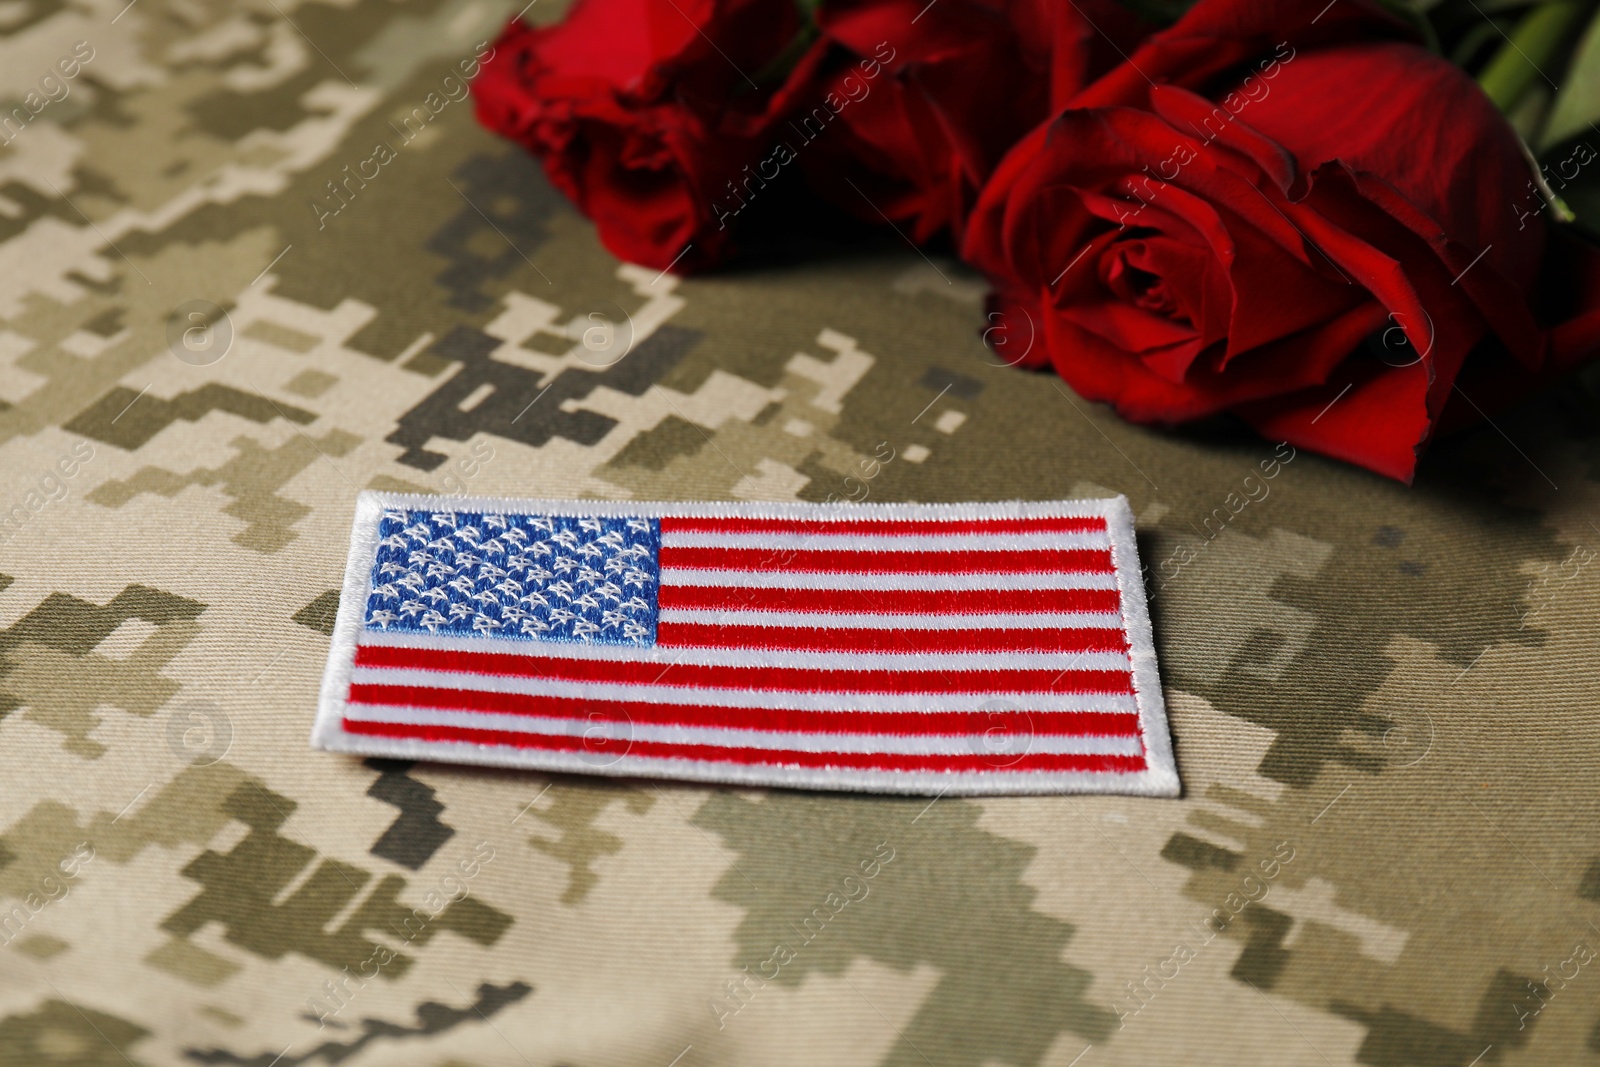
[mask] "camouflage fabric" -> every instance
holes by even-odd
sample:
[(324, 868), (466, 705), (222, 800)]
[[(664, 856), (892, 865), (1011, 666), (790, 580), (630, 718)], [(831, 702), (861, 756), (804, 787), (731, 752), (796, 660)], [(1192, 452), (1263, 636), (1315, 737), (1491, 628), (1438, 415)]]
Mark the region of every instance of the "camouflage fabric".
[[(1054, 1067), (1171, 1063), (1515, 1065), (1600, 1063), (1600, 777), (1599, 465), (1593, 384), (1576, 383), (1436, 448), (1413, 489), (1226, 430), (1175, 435), (1127, 425), (1048, 378), (1007, 369), (982, 345), (982, 281), (897, 241), (685, 281), (616, 263), (525, 156), (476, 127), (458, 77), (511, 9), (421, 0), (217, 5), (179, 0), (7, 0), (0, 8), (0, 648), (0, 1065), (821, 1064)], [(364, 489), (610, 498), (941, 501), (1128, 494), (1138, 520), (1185, 796), (1179, 798), (899, 799), (625, 783), (352, 759), (307, 748), (355, 494)]]

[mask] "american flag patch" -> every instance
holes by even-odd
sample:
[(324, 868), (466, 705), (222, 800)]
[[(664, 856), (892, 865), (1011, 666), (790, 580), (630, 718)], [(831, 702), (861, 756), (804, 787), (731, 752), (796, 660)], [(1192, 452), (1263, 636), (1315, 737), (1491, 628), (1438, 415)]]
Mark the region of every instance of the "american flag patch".
[(1097, 792), (1176, 796), (1178, 788), (1127, 500), (949, 505), (665, 504), (427, 497), (368, 492), (358, 499), (347, 569), (313, 739), (317, 747), (363, 754), (569, 772), (930, 795)]

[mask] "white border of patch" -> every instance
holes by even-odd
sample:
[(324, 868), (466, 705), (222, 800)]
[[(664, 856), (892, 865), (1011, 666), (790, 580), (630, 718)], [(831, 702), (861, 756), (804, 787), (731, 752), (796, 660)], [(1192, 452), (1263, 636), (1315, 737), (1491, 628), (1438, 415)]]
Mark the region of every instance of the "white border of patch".
[[(1154, 650), (1152, 629), (1134, 534), (1133, 516), (1126, 497), (1078, 501), (939, 504), (826, 504), (746, 502), (665, 502), (456, 497), (365, 491), (357, 499), (343, 586), (311, 739), (312, 747), (360, 755), (635, 778), (648, 777), (754, 787), (770, 786), (920, 795), (1021, 795), (1102, 793), (1178, 797), (1180, 790)], [(369, 596), (380, 516), (386, 508), (614, 517), (729, 517), (759, 519), (890, 519), (957, 520), (1104, 517), (1110, 538), (1112, 558), (1129, 640), (1133, 682), (1147, 767), (1139, 772), (956, 771), (926, 772), (741, 765), (709, 761), (622, 756), (616, 763), (600, 767), (572, 752), (513, 749), (504, 746), (349, 735), (342, 728), (357, 640), (363, 626), (362, 610)]]

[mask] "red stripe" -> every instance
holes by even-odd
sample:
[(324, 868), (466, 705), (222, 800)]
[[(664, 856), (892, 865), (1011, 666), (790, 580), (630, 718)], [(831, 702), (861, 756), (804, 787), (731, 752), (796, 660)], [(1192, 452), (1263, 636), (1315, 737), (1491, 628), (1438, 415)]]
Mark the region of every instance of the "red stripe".
[(357, 647), (354, 659), (355, 666), (426, 669), (486, 675), (619, 684), (657, 684), (675, 687), (851, 692), (1087, 692), (1132, 693), (1130, 672), (1123, 670), (1081, 671), (1039, 670), (834, 670), (815, 668), (742, 667), (674, 664), (662, 669), (660, 664), (627, 660), (585, 659), (369, 645)]
[(658, 602), (661, 609), (729, 609), (850, 613), (955, 615), (1043, 612), (1094, 612), (1119, 610), (1119, 592), (1113, 589), (915, 590), (749, 588), (740, 586), (689, 586), (673, 584), (659, 587)]
[(1084, 571), (1111, 572), (1113, 568), (1109, 549), (1077, 549), (930, 551), (904, 551), (705, 548), (661, 546), (658, 559), (661, 568), (767, 571), (772, 570), (842, 573), (998, 573)]
[(344, 719), (343, 726), (346, 733), (418, 739), (437, 742), (458, 742), (561, 751), (587, 750), (600, 757), (627, 755), (636, 757), (699, 760), (754, 765), (777, 765), (910, 771), (1042, 771), (1136, 772), (1145, 769), (1144, 757), (1095, 754), (1025, 753), (1011, 762), (1012, 756), (850, 753), (747, 749), (705, 745), (607, 739), (598, 743), (585, 736), (535, 734), (459, 727), (366, 722)]
[(664, 517), (659, 521), (662, 534), (686, 532), (724, 533), (776, 533), (896, 535), (1064, 533), (1104, 531), (1107, 527), (1102, 517), (1061, 517), (1030, 519), (954, 520), (807, 520), (723, 518)]
[(599, 720), (656, 725), (729, 728), (824, 734), (850, 733), (904, 736), (921, 735), (981, 735), (992, 729), (1010, 727), (1023, 735), (1138, 736), (1138, 715), (1130, 713), (1069, 711), (1014, 711), (892, 712), (849, 710), (824, 711), (800, 709), (743, 708), (695, 704), (662, 704), (639, 701), (596, 701), (590, 699), (426, 687), (355, 683), (350, 686), (349, 702), (353, 704), (494, 713), (584, 721)]
[(871, 652), (915, 653), (1127, 651), (1128, 643), (1121, 629), (1096, 628), (1010, 629), (827, 628), (744, 625), (712, 625), (660, 621), (655, 644), (662, 647), (742, 648), (778, 651)]

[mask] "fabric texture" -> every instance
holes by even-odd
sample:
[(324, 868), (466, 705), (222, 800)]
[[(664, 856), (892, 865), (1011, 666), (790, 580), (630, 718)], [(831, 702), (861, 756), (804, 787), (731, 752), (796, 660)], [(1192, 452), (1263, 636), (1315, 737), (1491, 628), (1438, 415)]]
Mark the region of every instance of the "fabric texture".
[[(14, 104), (82, 40), (94, 57), (0, 147), (0, 942), (0, 1064), (438, 1067), (809, 1064), (873, 1067), (1099, 1067), (1174, 1063), (1540, 1067), (1596, 1062), (1600, 943), (1600, 720), (1600, 453), (1593, 382), (1576, 381), (1429, 450), (1412, 488), (1220, 426), (1175, 435), (1129, 425), (1053, 379), (1006, 366), (983, 345), (983, 281), (896, 238), (683, 281), (620, 265), (521, 151), (475, 125), (459, 71), (517, 6), (363, 1), (240, 8), (119, 2), (0, 10), (0, 75)], [(1034, 501), (1127, 496), (1135, 519), (1182, 797), (881, 797), (556, 775), (353, 757), (308, 747), (358, 493), (365, 491), (629, 501)]]

